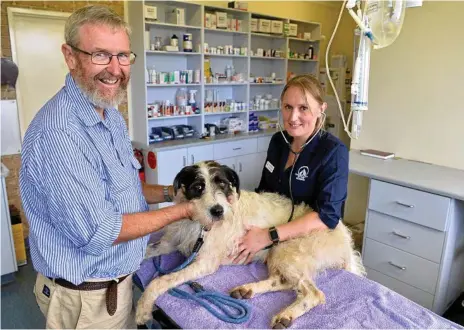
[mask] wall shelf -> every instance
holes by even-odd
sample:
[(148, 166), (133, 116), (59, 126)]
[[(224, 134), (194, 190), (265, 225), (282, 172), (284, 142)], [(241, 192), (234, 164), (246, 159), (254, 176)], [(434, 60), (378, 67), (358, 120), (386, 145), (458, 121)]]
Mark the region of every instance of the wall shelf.
[[(200, 4), (184, 1), (154, 0), (150, 1), (127, 1), (128, 21), (132, 28), (131, 42), (133, 51), (137, 54), (141, 54), (131, 68), (131, 99), (133, 134), (133, 142), (140, 147), (149, 146), (149, 135), (154, 127), (178, 125), (189, 125), (194, 127), (197, 132), (202, 132), (205, 123), (218, 123), (220, 119), (234, 114), (244, 120), (244, 127), (249, 128), (249, 114), (253, 112), (274, 116), (279, 109), (268, 109), (250, 110), (250, 105), (260, 98), (272, 96), (272, 99), (278, 99), (286, 83), (258, 83), (250, 82), (250, 77), (281, 77), (285, 79), (291, 75), (306, 73), (319, 76), (321, 24), (316, 22), (307, 22), (246, 11)], [(211, 95), (214, 94), (214, 101), (223, 102), (229, 100), (243, 102), (248, 111), (205, 113), (181, 116), (147, 117), (147, 104), (166, 102), (176, 105), (180, 89), (185, 89), (188, 97), (189, 90), (195, 90), (196, 108), (205, 109), (206, 98), (211, 103)], [(150, 84), (146, 82), (147, 69), (152, 67), (158, 72), (200, 70), (200, 84)], [(310, 32), (312, 40), (305, 40), (300, 37), (251, 31), (251, 18), (277, 20), (285, 23), (297, 24), (298, 33)], [(241, 20), (241, 31), (236, 31), (206, 27), (205, 15), (224, 11), (230, 19)], [(204, 70), (208, 66), (213, 74), (225, 74), (227, 65), (233, 67), (234, 72), (242, 74), (243, 82), (221, 83), (206, 83)], [(175, 52), (149, 50), (155, 37), (160, 37), (163, 45), (169, 45), (172, 35), (177, 35), (179, 51)], [(237, 55), (204, 53), (204, 43), (210, 48), (230, 45), (234, 48), (246, 48), (246, 55)], [(166, 16), (166, 9), (174, 7), (184, 9), (184, 20), (179, 24), (175, 24)], [(144, 14), (144, 4), (157, 7), (157, 21), (146, 20)], [(288, 57), (290, 53), (307, 54), (309, 47), (313, 47), (314, 59), (308, 60)], [(192, 50), (202, 52), (184, 52), (183, 38), (186, 33), (192, 34)], [(280, 57), (256, 56), (258, 48), (266, 52), (270, 49), (280, 51)]]
[(190, 115), (184, 115), (170, 116), (166, 116), (156, 117), (148, 118), (149, 121), (158, 120), (164, 120), (177, 119), (186, 118), (195, 117), (199, 117), (203, 114), (194, 114)]
[(171, 55), (186, 56), (184, 55), (191, 56), (197, 56), (202, 54), (198, 52), (188, 52), (180, 51), (176, 52), (166, 51), (159, 51), (145, 50), (146, 54), (151, 55)]

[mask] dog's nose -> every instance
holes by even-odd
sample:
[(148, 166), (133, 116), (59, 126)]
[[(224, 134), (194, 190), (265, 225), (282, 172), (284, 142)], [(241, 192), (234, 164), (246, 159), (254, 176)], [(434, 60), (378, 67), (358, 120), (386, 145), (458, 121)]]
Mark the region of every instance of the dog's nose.
[(220, 205), (216, 205), (212, 207), (211, 206), (210, 211), (211, 215), (215, 217), (219, 217), (223, 215), (224, 211), (223, 207)]

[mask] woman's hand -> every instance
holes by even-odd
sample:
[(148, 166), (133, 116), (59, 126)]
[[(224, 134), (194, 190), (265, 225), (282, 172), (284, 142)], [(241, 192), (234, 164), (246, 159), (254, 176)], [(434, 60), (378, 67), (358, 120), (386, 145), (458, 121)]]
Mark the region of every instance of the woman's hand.
[(238, 249), (238, 254), (236, 257), (232, 256), (233, 263), (237, 264), (242, 260), (246, 258), (245, 265), (251, 262), (256, 253), (260, 251), (272, 243), (269, 236), (268, 229), (266, 228), (259, 228), (254, 226), (246, 227), (247, 231), (244, 237), (239, 240)]

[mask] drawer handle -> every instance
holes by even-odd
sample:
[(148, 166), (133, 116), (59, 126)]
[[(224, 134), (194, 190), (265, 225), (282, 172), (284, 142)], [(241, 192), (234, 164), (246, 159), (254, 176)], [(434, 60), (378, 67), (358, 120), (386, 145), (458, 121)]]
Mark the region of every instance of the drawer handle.
[(192, 165), (195, 164), (194, 157), (194, 155), (191, 155), (191, 159)]
[(395, 231), (393, 231), (392, 234), (393, 234), (404, 239), (409, 239), (412, 237), (404, 235), (399, 233)]
[(185, 168), (186, 164), (186, 156), (183, 156), (183, 165)]
[(236, 168), (235, 164), (232, 164), (233, 169), (235, 172)]
[(233, 150), (241, 150), (243, 148), (240, 147), (236, 147), (238, 148), (233, 148)]
[(397, 204), (402, 206), (410, 208), (414, 208), (414, 205), (412, 205), (404, 203), (397, 201), (396, 202)]
[(240, 161), (239, 166), (239, 172), (242, 172), (242, 164)]
[(406, 267), (398, 265), (390, 261), (389, 260), (389, 264), (401, 270), (406, 270)]

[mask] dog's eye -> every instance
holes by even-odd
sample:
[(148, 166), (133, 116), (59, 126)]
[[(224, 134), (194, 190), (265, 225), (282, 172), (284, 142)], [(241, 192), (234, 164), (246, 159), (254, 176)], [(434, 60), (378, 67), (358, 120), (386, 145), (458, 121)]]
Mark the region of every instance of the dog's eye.
[(200, 192), (204, 189), (203, 188), (202, 185), (196, 185), (193, 187), (195, 191)]
[(224, 188), (228, 185), (223, 181), (219, 181), (218, 184), (218, 185), (220, 188)]

